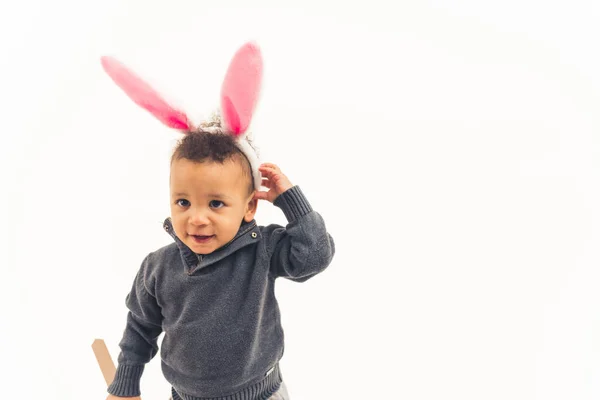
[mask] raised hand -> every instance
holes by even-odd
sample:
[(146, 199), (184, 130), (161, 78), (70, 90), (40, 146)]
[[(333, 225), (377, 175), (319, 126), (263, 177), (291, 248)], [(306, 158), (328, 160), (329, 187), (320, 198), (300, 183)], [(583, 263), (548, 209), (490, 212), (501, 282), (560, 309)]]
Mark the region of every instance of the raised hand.
[(278, 196), (287, 190), (293, 187), (293, 186), (289, 179), (281, 171), (277, 165), (270, 163), (264, 163), (259, 167), (262, 177), (262, 185), (270, 190), (266, 191), (257, 191), (255, 194), (255, 199), (259, 199), (266, 200), (273, 203)]

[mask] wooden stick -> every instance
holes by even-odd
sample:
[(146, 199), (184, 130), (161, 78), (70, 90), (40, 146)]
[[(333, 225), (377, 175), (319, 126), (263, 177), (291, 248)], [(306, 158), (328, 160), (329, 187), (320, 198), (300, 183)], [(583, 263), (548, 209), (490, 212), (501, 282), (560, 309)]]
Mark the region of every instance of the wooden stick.
[[(116, 368), (105, 343), (103, 339), (95, 339), (92, 345), (93, 350), (102, 373), (106, 382), (107, 386), (111, 386), (110, 385), (114, 379), (116, 372)], [(168, 400), (172, 400), (171, 396)]]
[(95, 339), (92, 345), (93, 350), (107, 385), (108, 387), (114, 379), (116, 372), (116, 368), (104, 341), (105, 340), (99, 339)]

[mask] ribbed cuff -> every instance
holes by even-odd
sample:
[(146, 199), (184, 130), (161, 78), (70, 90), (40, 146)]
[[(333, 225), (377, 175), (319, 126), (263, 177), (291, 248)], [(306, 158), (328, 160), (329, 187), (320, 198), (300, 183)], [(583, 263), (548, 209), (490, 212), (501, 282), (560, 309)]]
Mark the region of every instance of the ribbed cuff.
[(120, 364), (117, 369), (114, 380), (108, 388), (108, 392), (114, 396), (123, 397), (133, 397), (141, 395), (140, 384), (141, 377), (144, 369), (144, 365), (129, 366)]
[(291, 222), (300, 217), (307, 214), (312, 211), (312, 208), (299, 186), (296, 185), (287, 190), (276, 198), (274, 202), (274, 205), (282, 209), (287, 220)]

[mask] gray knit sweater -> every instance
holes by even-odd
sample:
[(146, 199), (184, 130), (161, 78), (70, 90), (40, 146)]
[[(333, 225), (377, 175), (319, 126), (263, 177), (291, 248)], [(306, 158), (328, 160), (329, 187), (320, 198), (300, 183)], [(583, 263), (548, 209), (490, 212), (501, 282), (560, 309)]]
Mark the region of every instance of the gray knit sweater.
[(149, 254), (144, 260), (125, 303), (129, 309), (126, 327), (121, 342), (117, 373), (107, 392), (120, 397), (140, 396), (140, 380), (144, 367), (158, 352), (157, 338), (164, 331), (164, 337), (160, 347), (162, 371), (166, 379), (184, 400), (243, 400), (266, 399), (279, 388), (282, 380), (277, 363), (283, 355), (284, 338), (277, 301), (274, 295), (274, 282), (277, 277), (284, 277), (300, 283), (324, 270), (330, 263), (334, 254), (334, 241), (327, 232), (322, 217), (313, 210), (297, 185), (277, 197), (274, 204), (282, 210), (288, 222), (285, 228), (279, 225), (257, 226), (255, 221), (243, 224), (234, 239), (227, 245), (208, 255), (201, 256), (194, 253), (176, 237), (169, 218), (163, 226), (175, 242)]

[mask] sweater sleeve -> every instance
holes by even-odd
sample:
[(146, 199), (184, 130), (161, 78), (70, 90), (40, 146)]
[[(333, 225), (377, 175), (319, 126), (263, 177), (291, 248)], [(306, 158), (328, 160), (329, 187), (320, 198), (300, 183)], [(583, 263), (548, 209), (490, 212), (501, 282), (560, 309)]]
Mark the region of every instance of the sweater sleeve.
[(157, 340), (162, 331), (162, 320), (161, 311), (154, 296), (148, 291), (146, 280), (148, 264), (147, 256), (135, 278), (131, 291), (126, 298), (126, 305), (129, 310), (125, 329), (119, 345), (121, 349), (118, 359), (118, 365), (114, 380), (108, 388), (110, 394), (120, 397), (131, 397), (140, 396), (140, 382), (144, 367), (158, 352)]
[(330, 263), (335, 252), (334, 240), (327, 231), (323, 218), (316, 212), (312, 208), (299, 186), (294, 186), (276, 198), (273, 204), (282, 210), (288, 222), (286, 227), (276, 227), (269, 238), (271, 247), (273, 251), (271, 259), (271, 270), (276, 277), (284, 277), (293, 281), (302, 282), (323, 271)]

